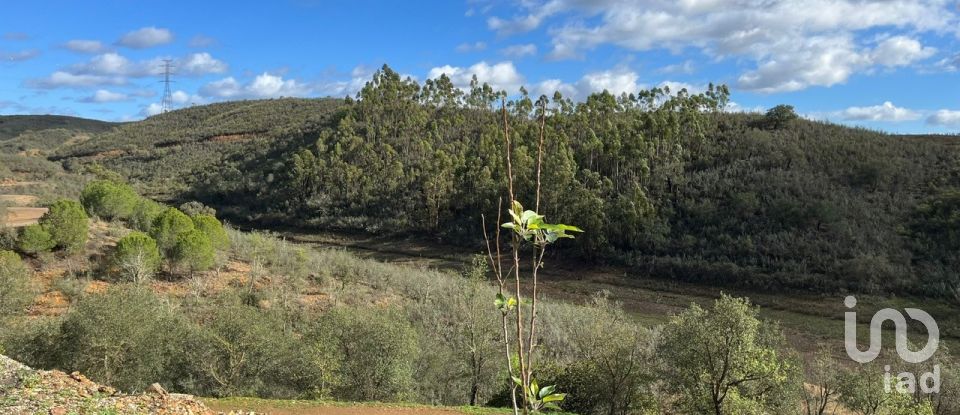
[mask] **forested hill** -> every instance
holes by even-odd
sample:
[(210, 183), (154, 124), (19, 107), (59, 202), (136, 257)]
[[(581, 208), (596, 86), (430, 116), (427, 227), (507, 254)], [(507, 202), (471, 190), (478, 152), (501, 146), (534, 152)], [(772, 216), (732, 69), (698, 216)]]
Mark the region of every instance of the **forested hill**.
[(61, 129), (96, 133), (106, 131), (116, 125), (115, 123), (67, 116), (47, 115), (0, 115), (0, 141), (12, 139), (20, 135), (29, 131), (37, 131), (55, 129)]
[[(550, 220), (579, 226), (587, 231), (565, 250), (586, 260), (621, 262), (658, 277), (764, 289), (906, 293), (950, 297), (960, 282), (956, 265), (960, 264), (960, 202), (957, 137), (914, 138), (797, 119), (786, 106), (766, 114), (725, 114), (726, 88), (713, 88), (701, 95), (653, 90), (630, 96), (594, 95), (579, 104), (557, 95), (546, 101), (543, 211)], [(57, 156), (68, 165), (97, 162), (124, 175), (146, 191), (174, 198), (195, 198), (218, 207), (234, 218), (383, 233), (436, 235), (448, 241), (481, 247), (480, 213), (495, 219), (498, 197), (504, 197), (504, 137), (497, 92), (482, 84), (463, 94), (444, 77), (420, 85), (384, 67), (354, 100), (274, 100), (219, 104), (176, 111), (121, 127), (81, 144), (61, 149)], [(540, 121), (536, 98), (522, 94), (506, 105), (520, 202), (530, 204)]]

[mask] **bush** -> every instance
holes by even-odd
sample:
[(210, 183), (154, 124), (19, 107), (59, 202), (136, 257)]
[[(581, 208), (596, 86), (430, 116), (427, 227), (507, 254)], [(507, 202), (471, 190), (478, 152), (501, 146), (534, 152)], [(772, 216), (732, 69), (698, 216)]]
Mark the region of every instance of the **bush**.
[(177, 244), (181, 236), (194, 229), (193, 221), (186, 215), (175, 208), (167, 208), (164, 212), (159, 215), (154, 221), (149, 235), (155, 239), (162, 254), (170, 256), (174, 248)]
[(17, 245), (19, 250), (25, 254), (34, 255), (51, 250), (55, 244), (50, 233), (45, 230), (39, 225), (30, 225), (21, 230)]
[(146, 198), (140, 198), (135, 205), (128, 224), (135, 229), (144, 232), (150, 232), (154, 222), (167, 208), (162, 204)]
[(102, 293), (83, 297), (77, 305), (65, 318), (54, 340), (57, 352), (51, 365), (69, 371), (78, 370), (99, 382), (111, 385), (127, 391), (141, 390), (155, 382), (170, 386), (175, 385), (179, 379), (184, 347), (183, 339), (187, 337), (188, 327), (185, 323), (166, 302), (148, 290), (135, 287), (119, 286)]
[(88, 237), (89, 220), (82, 206), (78, 202), (71, 200), (59, 200), (49, 207), (49, 211), (39, 220), (40, 224), (51, 236), (55, 247), (63, 248), (73, 253), (82, 249)]
[(113, 265), (124, 279), (134, 282), (138, 284), (152, 277), (158, 269), (160, 264), (160, 257), (158, 248), (154, 239), (142, 232), (132, 232), (118, 241), (112, 259)]
[(106, 219), (126, 219), (132, 215), (139, 198), (137, 194), (129, 185), (106, 180), (95, 180), (87, 185), (82, 191), (80, 199), (88, 214)]
[(229, 248), (230, 242), (227, 234), (221, 222), (213, 216), (208, 214), (191, 215), (195, 228), (202, 232), (210, 241), (214, 249), (219, 250), (225, 250)]
[(180, 235), (170, 257), (170, 259), (178, 265), (188, 269), (192, 272), (203, 271), (209, 269), (215, 265), (216, 253), (208, 237), (202, 232), (196, 229), (192, 229)]
[(20, 311), (33, 300), (30, 294), (29, 285), (30, 271), (17, 254), (11, 251), (0, 250), (0, 316), (3, 316)]
[(323, 315), (317, 328), (309, 337), (315, 347), (330, 347), (339, 358), (338, 381), (333, 390), (338, 399), (358, 401), (400, 401), (406, 399), (414, 386), (413, 367), (417, 353), (416, 333), (398, 311), (373, 308), (338, 308)]
[(315, 359), (308, 348), (303, 347), (298, 337), (284, 330), (284, 325), (277, 318), (254, 307), (233, 303), (215, 307), (195, 336), (189, 350), (191, 366), (197, 381), (194, 393), (217, 396), (255, 396), (281, 398), (298, 397), (310, 391), (322, 388), (324, 376), (319, 369), (333, 361), (327, 358)]
[(183, 204), (179, 208), (180, 210), (189, 216), (194, 217), (194, 216), (203, 215), (216, 216), (216, 210), (199, 202), (195, 201), (191, 201)]

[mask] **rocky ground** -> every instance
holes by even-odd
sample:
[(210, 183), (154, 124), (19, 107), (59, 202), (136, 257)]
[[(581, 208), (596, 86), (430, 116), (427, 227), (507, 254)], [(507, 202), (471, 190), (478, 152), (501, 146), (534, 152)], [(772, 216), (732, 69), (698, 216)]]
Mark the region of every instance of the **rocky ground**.
[(189, 395), (167, 393), (160, 385), (154, 385), (142, 394), (133, 395), (123, 394), (110, 387), (97, 384), (78, 373), (67, 374), (59, 371), (34, 370), (0, 354), (0, 413), (11, 415), (32, 415), (36, 414), (49, 415), (114, 415), (137, 414), (172, 415), (202, 415), (215, 413), (198, 400)]

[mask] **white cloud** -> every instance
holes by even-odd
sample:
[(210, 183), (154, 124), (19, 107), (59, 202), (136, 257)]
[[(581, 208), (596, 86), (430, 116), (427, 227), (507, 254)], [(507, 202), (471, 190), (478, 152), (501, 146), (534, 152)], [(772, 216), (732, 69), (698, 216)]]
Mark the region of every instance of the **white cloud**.
[(173, 38), (173, 34), (168, 29), (153, 27), (145, 27), (140, 29), (130, 32), (122, 36), (118, 42), (119, 45), (131, 48), (140, 49), (152, 47), (172, 42)]
[[(881, 66), (893, 67), (909, 65), (931, 56), (934, 50), (913, 37), (923, 33), (960, 35), (960, 18), (948, 0), (899, 0), (877, 1), (849, 0), (814, 0), (796, 1), (774, 0), (694, 0), (674, 1), (652, 0), (525, 0), (520, 3), (520, 13), (508, 19), (496, 17), (488, 19), (488, 27), (502, 35), (532, 30), (554, 21), (547, 30), (553, 46), (548, 56), (555, 59), (581, 58), (585, 51), (604, 45), (614, 45), (635, 51), (658, 50), (677, 51), (695, 49), (714, 59), (732, 59), (755, 66), (746, 70), (740, 77), (740, 87), (765, 92), (790, 91), (815, 86), (828, 86), (844, 82), (852, 75)], [(873, 35), (874, 41), (863, 35)]]
[(81, 99), (80, 102), (93, 103), (104, 103), (117, 102), (124, 101), (129, 99), (128, 95), (103, 89), (98, 89), (93, 95)]
[[(132, 61), (116, 52), (109, 52), (92, 57), (89, 61), (69, 67), (68, 72), (76, 74), (129, 77), (135, 78), (161, 75), (164, 62), (161, 57), (139, 61)], [(175, 76), (201, 76), (207, 74), (225, 73), (228, 68), (227, 64), (212, 57), (209, 53), (194, 53), (181, 58), (173, 59), (172, 64)]]
[(213, 46), (217, 44), (217, 40), (211, 37), (206, 36), (202, 35), (196, 35), (189, 41), (188, 46), (195, 48), (204, 48)]
[(31, 87), (44, 89), (61, 88), (59, 87), (81, 88), (105, 85), (121, 85), (127, 82), (123, 77), (80, 74), (75, 74), (63, 71), (57, 71), (45, 78), (27, 80), (25, 84)]
[(871, 57), (876, 64), (887, 66), (903, 66), (911, 64), (915, 61), (925, 59), (935, 54), (937, 49), (930, 47), (924, 47), (918, 40), (903, 36), (895, 36), (882, 40), (872, 52)]
[(103, 52), (106, 49), (102, 42), (94, 40), (70, 40), (62, 46), (74, 52), (94, 54)]
[(935, 65), (935, 69), (946, 72), (955, 72), (960, 71), (960, 52), (955, 54), (941, 59)]
[(188, 104), (190, 105), (201, 104), (206, 103), (206, 100), (202, 97), (198, 95), (193, 95), (181, 90), (176, 91), (172, 92), (171, 97), (173, 104), (180, 105)]
[(174, 62), (178, 73), (193, 75), (214, 74), (225, 73), (228, 69), (228, 65), (225, 63), (212, 57), (209, 53), (204, 52), (191, 54)]
[(534, 44), (519, 44), (517, 45), (512, 45), (502, 49), (500, 51), (504, 56), (515, 58), (519, 58), (536, 55), (537, 51), (537, 46)]
[(336, 80), (320, 84), (315, 90), (321, 95), (337, 97), (352, 96), (359, 92), (372, 77), (375, 71), (363, 65), (359, 65), (352, 69), (348, 80)]
[(40, 55), (40, 51), (35, 49), (30, 49), (16, 52), (4, 52), (0, 51), (0, 62), (21, 62), (33, 59)]
[(894, 106), (889, 100), (879, 105), (863, 107), (850, 107), (840, 112), (836, 115), (845, 120), (852, 121), (872, 121), (895, 122), (910, 121), (919, 119), (922, 115), (918, 112), (913, 110)]
[(456, 51), (460, 53), (465, 53), (472, 52), (481, 51), (485, 50), (487, 46), (485, 42), (479, 41), (474, 43), (462, 43), (455, 48)]
[(938, 111), (927, 118), (926, 123), (933, 125), (947, 126), (956, 127), (960, 127), (960, 110), (948, 110), (944, 109)]
[(446, 73), (456, 87), (467, 90), (474, 74), (480, 83), (486, 83), (496, 90), (504, 90), (510, 93), (517, 93), (525, 78), (519, 73), (513, 63), (509, 61), (501, 62), (491, 65), (483, 60), (469, 67), (456, 67), (448, 65), (431, 68), (426, 78), (435, 79)]
[(240, 83), (233, 76), (209, 83), (201, 88), (200, 95), (206, 97), (225, 99), (260, 98), (296, 97), (309, 95), (313, 90), (310, 86), (301, 82), (291, 79), (284, 80), (281, 76), (263, 73), (245, 85)]
[(657, 70), (659, 73), (670, 74), (685, 74), (689, 75), (694, 73), (696, 69), (694, 64), (692, 60), (687, 60), (681, 63), (675, 64), (667, 65)]
[(576, 82), (571, 84), (555, 79), (549, 79), (538, 83), (534, 89), (537, 95), (543, 95), (552, 96), (555, 91), (559, 91), (566, 97), (580, 102), (593, 93), (606, 91), (614, 95), (620, 95), (624, 93), (635, 93), (645, 86), (638, 83), (639, 75), (633, 71), (621, 66), (609, 70), (592, 72), (585, 74)]
[(160, 114), (162, 112), (162, 108), (161, 104), (155, 103), (151, 103), (142, 109), (141, 115), (147, 117)]

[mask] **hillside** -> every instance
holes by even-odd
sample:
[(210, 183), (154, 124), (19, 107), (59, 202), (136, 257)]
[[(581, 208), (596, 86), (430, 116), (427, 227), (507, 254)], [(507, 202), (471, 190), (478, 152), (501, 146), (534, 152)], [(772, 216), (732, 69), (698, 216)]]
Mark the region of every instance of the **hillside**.
[(9, 140), (29, 131), (36, 131), (56, 129), (61, 129), (97, 133), (106, 131), (114, 127), (116, 123), (81, 118), (68, 116), (50, 115), (0, 115), (0, 141)]
[[(592, 96), (585, 104), (554, 99), (547, 119), (546, 215), (588, 229), (573, 252), (582, 258), (627, 264), (643, 273), (664, 278), (768, 290), (880, 292), (950, 297), (960, 282), (950, 257), (927, 255), (924, 223), (915, 223), (917, 210), (958, 185), (958, 138), (900, 136), (799, 119), (775, 124), (761, 115), (721, 113), (708, 108), (727, 99), (718, 89), (707, 94), (669, 96), (662, 90), (635, 97)], [(450, 242), (479, 247), (479, 213), (495, 215), (497, 197), (502, 194), (502, 133), (495, 107), (496, 95), (479, 87), (465, 96), (456, 90), (421, 87), (386, 70), (379, 72), (357, 101), (291, 99), (229, 103), (180, 110), (124, 126), (57, 152), (67, 163), (100, 163), (130, 178), (146, 192), (168, 199), (199, 199), (220, 209), (234, 220), (380, 233), (436, 235)], [(532, 166), (537, 137), (532, 101), (524, 97), (509, 103), (515, 156), (521, 166)], [(522, 175), (517, 182), (526, 196), (534, 183)]]

